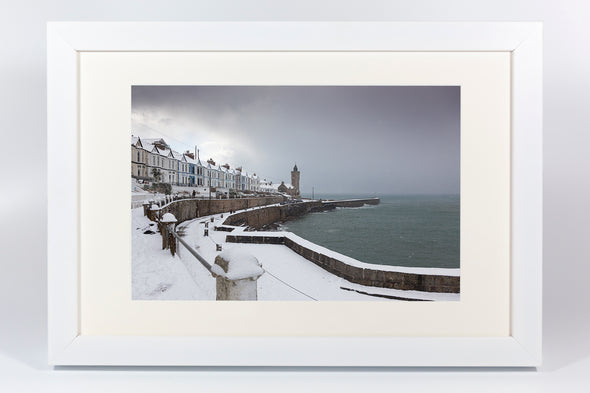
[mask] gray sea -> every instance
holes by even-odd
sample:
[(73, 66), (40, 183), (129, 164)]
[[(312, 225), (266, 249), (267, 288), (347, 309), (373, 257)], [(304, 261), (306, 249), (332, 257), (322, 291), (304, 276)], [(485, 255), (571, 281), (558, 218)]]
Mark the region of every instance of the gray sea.
[[(331, 211), (308, 214), (296, 220), (285, 223), (283, 229), (294, 233), (308, 240), (366, 263), (413, 267), (428, 267), (459, 268), (460, 220), (460, 195), (421, 195), (385, 196), (377, 195), (381, 200), (380, 205), (355, 208), (337, 208)], [(375, 195), (315, 195), (316, 198), (346, 199), (374, 197)]]

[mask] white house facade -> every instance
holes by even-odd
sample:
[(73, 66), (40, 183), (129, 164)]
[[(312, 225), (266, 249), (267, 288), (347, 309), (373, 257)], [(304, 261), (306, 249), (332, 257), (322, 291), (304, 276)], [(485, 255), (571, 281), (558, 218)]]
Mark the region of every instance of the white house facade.
[(232, 168), (229, 164), (217, 165), (213, 159), (202, 161), (198, 156), (188, 151), (181, 153), (172, 149), (163, 138), (143, 138), (131, 135), (131, 177), (139, 179), (167, 183), (173, 185), (191, 187), (216, 188), (218, 193), (228, 195), (234, 192), (277, 192), (276, 186), (261, 179), (255, 173), (251, 175), (240, 167)]

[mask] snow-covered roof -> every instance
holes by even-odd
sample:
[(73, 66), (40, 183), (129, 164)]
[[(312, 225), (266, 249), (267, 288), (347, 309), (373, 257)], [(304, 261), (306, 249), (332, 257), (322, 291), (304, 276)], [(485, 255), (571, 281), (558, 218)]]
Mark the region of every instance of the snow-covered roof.
[(156, 153), (163, 157), (172, 158), (174, 158), (174, 156), (171, 150), (166, 148), (159, 148), (156, 146), (155, 145), (152, 151), (152, 152)]
[(269, 184), (268, 182), (264, 182), (264, 181), (260, 183), (260, 188), (263, 190), (268, 190), (277, 191), (280, 184), (275, 183), (273, 184)]
[[(241, 166), (227, 168), (222, 165), (212, 165), (207, 162), (207, 160), (200, 160), (200, 157), (191, 158), (190, 156), (185, 153), (181, 153), (171, 148), (163, 138), (143, 138), (135, 136), (132, 136), (131, 141), (132, 144), (140, 143), (144, 150), (163, 157), (172, 158), (209, 169), (215, 171), (236, 176), (243, 176), (251, 181), (254, 181), (264, 185), (264, 182), (255, 174), (251, 175), (240, 167)], [(274, 190), (279, 185), (274, 185)]]

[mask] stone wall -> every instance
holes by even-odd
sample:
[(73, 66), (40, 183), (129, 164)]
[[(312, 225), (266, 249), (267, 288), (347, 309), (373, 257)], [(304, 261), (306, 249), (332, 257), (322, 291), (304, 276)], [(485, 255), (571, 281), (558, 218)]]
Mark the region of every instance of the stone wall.
[(282, 202), (284, 198), (280, 197), (268, 197), (250, 198), (210, 200), (202, 199), (185, 199), (172, 202), (162, 207), (160, 211), (162, 215), (169, 212), (175, 216), (179, 223), (199, 217), (215, 214), (225, 213), (238, 210), (255, 207), (264, 206), (277, 203)]
[(245, 225), (255, 229), (259, 229), (265, 226), (273, 223), (285, 221), (305, 215), (312, 210), (316, 211), (323, 208), (322, 203), (317, 201), (308, 201), (306, 202), (292, 203), (279, 206), (274, 206), (237, 213), (230, 216), (225, 220), (224, 225), (240, 226)]
[(361, 207), (366, 204), (369, 205), (377, 205), (381, 202), (379, 198), (369, 198), (367, 199), (358, 199), (337, 201), (323, 201), (324, 204), (330, 204), (336, 207)]
[[(365, 204), (374, 204), (379, 203), (379, 199), (368, 199), (366, 200), (324, 202), (314, 201), (307, 201), (296, 203), (291, 203), (279, 206), (275, 206), (238, 213), (228, 217), (224, 224), (237, 226), (247, 225), (254, 229), (258, 229), (266, 225), (299, 217), (311, 211), (315, 212), (330, 209), (336, 206), (343, 207), (356, 207)], [(172, 213), (180, 223), (184, 221), (208, 215), (217, 214), (280, 203), (286, 199), (281, 196), (268, 197), (231, 199), (183, 199), (171, 202), (161, 208), (161, 214)]]
[(298, 254), (326, 270), (353, 283), (370, 286), (406, 290), (412, 290), (428, 292), (451, 293), (460, 293), (460, 277), (452, 276), (420, 274), (386, 271), (375, 269), (368, 269), (349, 265), (339, 260), (317, 252), (303, 246), (286, 237), (281, 237), (237, 235), (227, 235), (226, 242), (243, 243), (272, 244), (283, 244)]
[(255, 229), (259, 229), (267, 225), (278, 222), (286, 221), (300, 217), (310, 212), (316, 212), (333, 209), (336, 207), (359, 207), (365, 204), (379, 204), (380, 200), (377, 198), (370, 199), (322, 202), (318, 201), (305, 201), (297, 203), (291, 203), (279, 206), (275, 206), (262, 209), (257, 209), (238, 213), (228, 217), (224, 223), (226, 225), (240, 226), (245, 225)]

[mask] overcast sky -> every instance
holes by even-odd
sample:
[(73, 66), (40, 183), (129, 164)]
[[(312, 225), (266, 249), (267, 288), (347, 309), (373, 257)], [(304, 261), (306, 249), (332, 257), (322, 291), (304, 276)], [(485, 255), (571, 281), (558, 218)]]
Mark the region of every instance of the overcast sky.
[(232, 86), (132, 86), (132, 134), (146, 138), (162, 137), (177, 151), (200, 149), (200, 159), (212, 158), (219, 164), (229, 163), (231, 167), (243, 166), (244, 170), (275, 182), (290, 182), (290, 172), (296, 162), (301, 174), (301, 190), (304, 197), (311, 193), (312, 185), (316, 193), (423, 194), (459, 193), (460, 147), (460, 88), (456, 86)]

